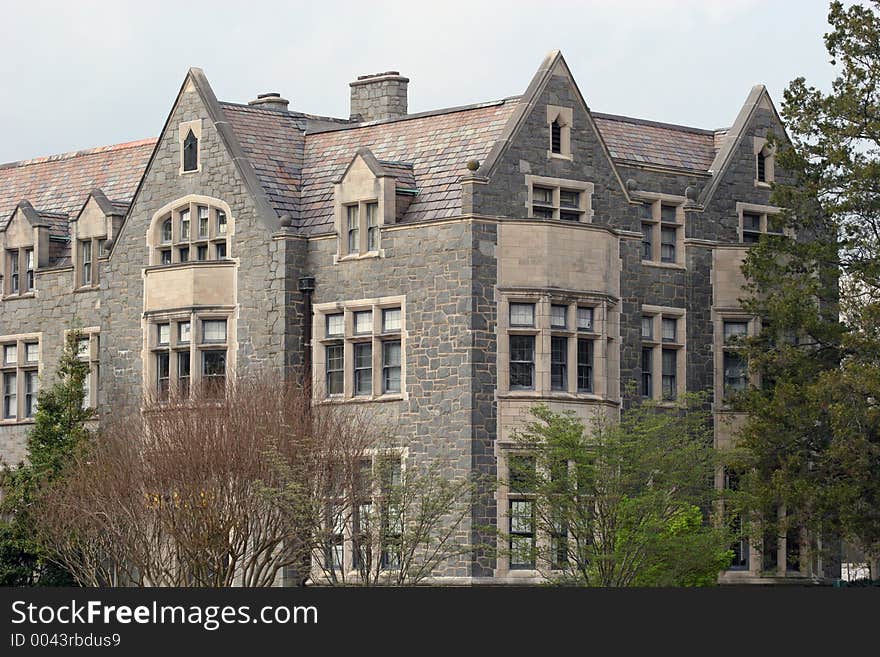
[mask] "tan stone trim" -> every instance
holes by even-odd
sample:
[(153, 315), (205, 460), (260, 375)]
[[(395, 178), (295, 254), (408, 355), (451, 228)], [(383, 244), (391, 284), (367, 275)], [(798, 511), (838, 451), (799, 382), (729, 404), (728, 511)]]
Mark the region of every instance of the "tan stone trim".
[[(179, 175), (187, 175), (201, 172), (203, 160), (201, 153), (202, 147), (202, 119), (198, 118), (190, 121), (182, 122), (178, 125), (178, 140), (180, 164), (178, 171)], [(188, 133), (191, 129), (198, 142), (197, 159), (197, 165), (196, 169), (188, 171), (184, 171), (183, 166), (184, 159), (183, 154), (184, 142)]]
[[(25, 417), (26, 373), (36, 371), (38, 380), (38, 392), (40, 387), (44, 367), (43, 338), (43, 332), (30, 332), (0, 336), (0, 425), (13, 425), (30, 424), (34, 422), (34, 417)], [(15, 373), (16, 397), (15, 418), (2, 418), (2, 397), (5, 393), (3, 377), (7, 373)], [(4, 346), (15, 343), (16, 351), (16, 363), (6, 364)], [(37, 361), (27, 361), (25, 344), (32, 343), (37, 342)]]
[[(651, 225), (652, 241), (652, 254), (650, 259), (641, 258), (641, 262), (646, 265), (663, 266), (685, 269), (685, 256), (684, 241), (686, 217), (684, 207), (685, 197), (653, 192), (639, 192), (638, 194), (644, 204), (651, 206), (651, 218), (642, 216), (640, 220), (642, 224), (647, 224)], [(662, 262), (662, 229), (675, 226), (675, 262)], [(675, 207), (675, 222), (665, 222), (662, 217), (662, 208), (664, 205)]]
[[(652, 320), (652, 335), (651, 339), (641, 338), (641, 348), (652, 348), (652, 365), (651, 372), (652, 394), (651, 398), (660, 402), (669, 401), (663, 399), (662, 379), (663, 375), (662, 362), (662, 351), (670, 349), (677, 351), (676, 362), (676, 397), (679, 398), (687, 392), (687, 312), (684, 308), (643, 304), (641, 308), (641, 316), (650, 316)], [(676, 341), (663, 341), (662, 329), (663, 319), (676, 319)]]
[[(552, 219), (560, 220), (560, 213), (564, 211), (571, 211), (580, 213), (578, 223), (591, 223), (594, 212), (592, 205), (592, 198), (594, 191), (594, 184), (591, 182), (576, 180), (525, 174), (524, 178), (527, 191), (526, 205), (527, 217), (534, 218), (534, 186), (551, 188), (553, 197), (552, 206), (554, 215)], [(561, 190), (570, 190), (579, 192), (579, 206), (575, 208), (562, 208), (560, 200)], [(566, 220), (566, 224), (571, 222)]]
[[(174, 264), (175, 251), (182, 246), (193, 249), (200, 245), (211, 245), (222, 241), (226, 241), (226, 260), (232, 259), (234, 252), (236, 219), (228, 203), (218, 198), (196, 194), (189, 194), (167, 203), (153, 213), (146, 235), (146, 244), (149, 254), (149, 261), (151, 265), (159, 264), (159, 251), (171, 249), (172, 253), (172, 264)], [(201, 206), (209, 209), (208, 226), (208, 236), (200, 237), (198, 233), (198, 209)], [(180, 211), (189, 209), (189, 238), (184, 240), (180, 235)], [(172, 238), (170, 242), (162, 242), (161, 235), (162, 224), (170, 217), (172, 228)], [(218, 209), (226, 215), (226, 235), (217, 234), (216, 219)], [(190, 262), (196, 261), (195, 254), (191, 253)]]

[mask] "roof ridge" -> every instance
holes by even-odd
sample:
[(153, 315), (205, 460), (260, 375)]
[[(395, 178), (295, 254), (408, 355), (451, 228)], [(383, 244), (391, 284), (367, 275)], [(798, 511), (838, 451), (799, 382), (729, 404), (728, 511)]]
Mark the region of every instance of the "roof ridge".
[(10, 169), (33, 165), (60, 161), (72, 159), (79, 157), (95, 155), (148, 145), (154, 145), (159, 138), (154, 137), (134, 141), (95, 147), (45, 156), (24, 160), (15, 161), (6, 163), (0, 163), (0, 170)]
[(218, 101), (221, 106), (244, 110), (252, 112), (263, 113), (270, 116), (276, 116), (280, 115), (292, 118), (304, 118), (322, 121), (337, 122), (344, 124), (351, 124), (350, 120), (344, 118), (310, 114), (295, 110), (288, 110), (272, 109), (261, 107), (257, 107), (247, 104), (230, 101)]
[(692, 132), (697, 134), (712, 135), (720, 131), (728, 130), (729, 128), (708, 129), (658, 121), (627, 116), (623, 115), (598, 112), (590, 112), (596, 118), (624, 122), (683, 131)]
[(320, 129), (306, 133), (307, 136), (311, 135), (338, 131), (372, 127), (416, 119), (427, 118), (439, 115), (469, 111), (501, 105), (520, 100), (522, 96), (516, 95), (494, 100), (466, 105), (444, 108), (409, 114), (400, 117), (341, 125), (337, 128)]

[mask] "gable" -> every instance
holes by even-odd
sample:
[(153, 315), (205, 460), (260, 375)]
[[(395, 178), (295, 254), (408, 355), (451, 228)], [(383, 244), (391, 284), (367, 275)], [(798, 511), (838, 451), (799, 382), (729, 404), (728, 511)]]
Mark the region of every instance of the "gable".
[(20, 248), (34, 245), (33, 226), (26, 216), (22, 208), (18, 207), (9, 219), (5, 229), (5, 244), (6, 248)]

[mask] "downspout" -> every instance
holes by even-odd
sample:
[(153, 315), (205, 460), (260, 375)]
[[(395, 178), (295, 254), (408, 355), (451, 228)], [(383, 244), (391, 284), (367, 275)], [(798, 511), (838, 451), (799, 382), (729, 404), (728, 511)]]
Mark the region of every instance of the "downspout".
[(299, 278), (298, 283), (298, 288), (303, 297), (303, 315), (302, 338), (303, 368), (303, 385), (306, 391), (310, 393), (312, 382), (312, 296), (315, 286), (315, 280), (313, 276), (306, 275)]

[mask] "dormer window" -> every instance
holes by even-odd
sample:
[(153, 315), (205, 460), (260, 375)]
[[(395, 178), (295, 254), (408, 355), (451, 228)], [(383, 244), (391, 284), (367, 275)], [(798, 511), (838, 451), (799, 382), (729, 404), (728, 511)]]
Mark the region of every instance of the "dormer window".
[(81, 286), (88, 286), (92, 284), (92, 245), (91, 240), (84, 240), (80, 242), (81, 246), (80, 256), (81, 254)]
[(378, 209), (378, 203), (369, 203), (366, 205), (367, 223), (367, 251), (377, 251), (379, 247)]
[(183, 145), (183, 172), (196, 171), (198, 168), (198, 139), (195, 135), (192, 130), (189, 130)]
[(359, 210), (358, 205), (350, 205), (346, 207), (347, 215), (348, 237), (348, 254), (356, 254), (360, 252), (359, 243)]
[(34, 253), (33, 249), (27, 249), (25, 252), (26, 271), (25, 290), (26, 292), (34, 290)]
[(10, 289), (9, 293), (14, 295), (20, 293), (20, 281), (19, 258), (18, 250), (9, 251), (8, 259), (10, 266)]

